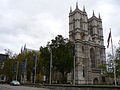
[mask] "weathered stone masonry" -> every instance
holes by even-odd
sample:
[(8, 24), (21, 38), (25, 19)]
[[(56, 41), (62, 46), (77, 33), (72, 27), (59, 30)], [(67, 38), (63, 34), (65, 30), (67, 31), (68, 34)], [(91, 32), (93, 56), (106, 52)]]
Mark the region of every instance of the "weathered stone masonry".
[[(69, 19), (69, 37), (70, 41), (74, 42), (75, 43), (76, 55), (75, 54), (76, 59), (75, 78), (75, 83), (80, 84), (88, 84), (99, 83), (103, 83), (105, 82), (104, 77), (102, 74), (102, 70), (98, 67), (101, 65), (106, 63), (105, 60), (106, 60), (105, 55), (105, 49), (103, 35), (102, 20), (99, 13), (99, 17), (96, 17), (93, 10), (93, 14), (91, 18), (88, 18), (87, 13), (85, 10), (85, 7), (83, 7), (83, 11), (81, 11), (78, 7), (78, 3), (76, 3), (76, 8), (73, 12), (72, 9), (73, 8), (70, 8)], [(73, 80), (72, 78), (72, 74), (70, 74), (71, 76), (71, 81)]]

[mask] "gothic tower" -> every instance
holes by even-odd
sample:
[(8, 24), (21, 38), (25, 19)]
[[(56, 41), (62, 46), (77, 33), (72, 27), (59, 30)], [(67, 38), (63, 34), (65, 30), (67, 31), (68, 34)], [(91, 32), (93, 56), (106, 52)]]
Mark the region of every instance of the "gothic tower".
[(70, 41), (74, 43), (75, 45), (76, 52), (75, 57), (76, 68), (75, 69), (75, 83), (80, 84), (88, 84), (99, 83), (103, 83), (104, 79), (103, 81), (104, 78), (102, 74), (102, 70), (98, 67), (101, 67), (99, 66), (106, 63), (105, 60), (106, 60), (105, 55), (105, 49), (103, 35), (102, 20), (100, 16), (100, 13), (98, 19), (95, 15), (93, 10), (93, 14), (91, 18), (88, 18), (87, 13), (84, 5), (83, 10), (80, 10), (78, 7), (78, 3), (76, 3), (76, 7), (74, 11), (73, 12), (71, 7), (70, 6), (69, 21), (69, 37)]

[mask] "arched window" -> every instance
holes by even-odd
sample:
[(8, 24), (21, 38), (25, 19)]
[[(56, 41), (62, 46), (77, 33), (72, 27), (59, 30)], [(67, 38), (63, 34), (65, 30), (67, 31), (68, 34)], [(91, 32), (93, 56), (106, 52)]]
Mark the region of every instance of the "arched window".
[(80, 20), (80, 27), (83, 31), (83, 26), (82, 17)]
[(89, 28), (89, 32), (92, 37), (93, 35), (93, 28), (90, 24)]
[(85, 77), (85, 69), (83, 65), (83, 77)]
[(82, 53), (84, 53), (84, 46), (82, 46)]
[(90, 51), (91, 64), (91, 67), (94, 68), (95, 68), (95, 53), (93, 48), (91, 48)]

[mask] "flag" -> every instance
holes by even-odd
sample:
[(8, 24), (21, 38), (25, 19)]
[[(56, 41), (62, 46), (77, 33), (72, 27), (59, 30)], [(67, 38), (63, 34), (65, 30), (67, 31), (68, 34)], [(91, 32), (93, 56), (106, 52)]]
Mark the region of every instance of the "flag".
[(36, 58), (38, 57), (34, 56), (33, 55), (34, 61), (34, 67), (36, 64)]
[(27, 60), (23, 60), (22, 63), (23, 61), (22, 66), (22, 72), (25, 72), (26, 70)]
[(33, 65), (33, 70), (35, 70), (36, 66), (36, 64), (37, 56), (33, 56), (34, 60)]
[(109, 47), (109, 43), (111, 38), (111, 30), (110, 30), (107, 42), (107, 49)]
[(18, 72), (17, 71), (18, 62), (15, 62), (14, 65), (14, 72)]

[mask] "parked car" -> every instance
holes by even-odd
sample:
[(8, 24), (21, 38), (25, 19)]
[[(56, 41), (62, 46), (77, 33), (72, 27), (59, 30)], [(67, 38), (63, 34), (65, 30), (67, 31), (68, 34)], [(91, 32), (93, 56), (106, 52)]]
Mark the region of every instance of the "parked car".
[(21, 85), (20, 84), (20, 82), (16, 80), (14, 80), (10, 82), (10, 85), (17, 86)]

